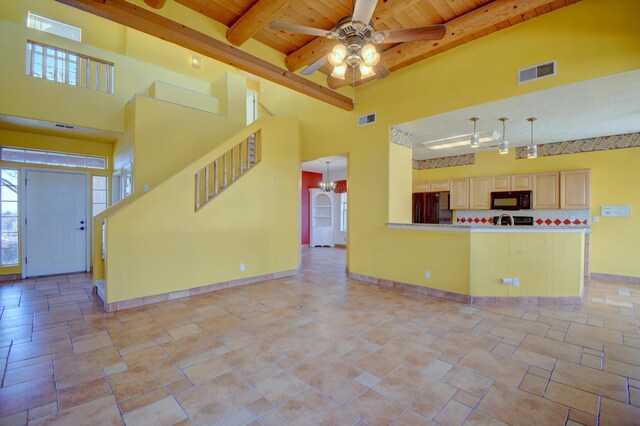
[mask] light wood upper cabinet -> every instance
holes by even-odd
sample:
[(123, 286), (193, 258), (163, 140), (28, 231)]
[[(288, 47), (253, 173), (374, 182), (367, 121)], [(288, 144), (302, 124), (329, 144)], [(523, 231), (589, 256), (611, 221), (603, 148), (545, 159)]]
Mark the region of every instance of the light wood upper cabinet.
[(559, 172), (546, 172), (544, 173), (537, 173), (533, 175), (533, 209), (559, 209)]
[(590, 170), (582, 170), (560, 171), (560, 205), (561, 209), (590, 209)]
[(441, 180), (439, 181), (431, 181), (431, 186), (429, 192), (437, 192), (450, 191), (450, 180)]
[(431, 183), (430, 181), (417, 181), (412, 183), (412, 192), (415, 193), (428, 192), (430, 191)]
[(495, 176), (491, 177), (491, 192), (510, 191), (511, 189), (511, 181), (512, 175), (504, 175), (502, 176)]
[(451, 180), (450, 207), (451, 210), (460, 209), (469, 209), (469, 179), (457, 179), (455, 180)]
[(469, 201), (470, 209), (490, 209), (491, 202), (490, 197), (492, 178), (490, 177), (478, 177), (470, 179)]
[(511, 191), (524, 191), (533, 189), (533, 174), (517, 174), (511, 176)]

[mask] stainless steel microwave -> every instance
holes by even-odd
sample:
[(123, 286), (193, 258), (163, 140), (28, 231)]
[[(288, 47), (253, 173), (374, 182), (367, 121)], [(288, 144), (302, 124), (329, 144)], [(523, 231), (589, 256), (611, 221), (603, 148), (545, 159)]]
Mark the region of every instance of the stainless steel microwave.
[(531, 191), (513, 191), (509, 192), (491, 192), (491, 208), (497, 210), (512, 210), (531, 209)]

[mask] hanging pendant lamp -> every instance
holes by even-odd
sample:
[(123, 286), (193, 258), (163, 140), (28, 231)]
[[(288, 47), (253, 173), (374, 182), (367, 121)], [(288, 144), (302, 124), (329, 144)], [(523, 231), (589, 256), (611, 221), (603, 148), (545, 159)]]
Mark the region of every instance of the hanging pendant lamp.
[(503, 117), (498, 120), (502, 122), (503, 130), (502, 139), (498, 146), (499, 154), (504, 155), (504, 154), (508, 154), (509, 150), (509, 143), (507, 139), (506, 138), (506, 129), (505, 122), (510, 118)]
[(533, 127), (534, 123), (537, 119), (535, 117), (531, 117), (526, 120), (529, 121), (531, 125), (531, 135), (530, 144), (528, 147), (527, 154), (527, 158), (529, 159), (533, 159), (537, 158), (538, 154), (538, 149), (537, 145), (533, 142), (534, 138)]
[(480, 145), (480, 136), (478, 132), (477, 134), (477, 121), (480, 119), (477, 117), (473, 117), (469, 119), (474, 122), (473, 123), (473, 133), (470, 142), (470, 148), (478, 148)]

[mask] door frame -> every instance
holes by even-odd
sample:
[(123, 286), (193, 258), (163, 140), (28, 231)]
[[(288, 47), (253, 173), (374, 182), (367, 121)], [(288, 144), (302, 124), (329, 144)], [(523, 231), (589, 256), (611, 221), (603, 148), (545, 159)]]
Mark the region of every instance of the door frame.
[(32, 167), (24, 167), (20, 169), (19, 193), (21, 196), (19, 199), (19, 219), (21, 226), (20, 238), (21, 242), (20, 253), (21, 251), (21, 259), (22, 279), (27, 278), (27, 264), (25, 261), (27, 257), (27, 233), (24, 225), (26, 217), (27, 199), (26, 186), (27, 172), (31, 171), (72, 174), (84, 176), (86, 185), (86, 196), (85, 211), (86, 221), (85, 254), (85, 272), (90, 272), (91, 268), (91, 227), (93, 218), (91, 215), (91, 176), (89, 172)]

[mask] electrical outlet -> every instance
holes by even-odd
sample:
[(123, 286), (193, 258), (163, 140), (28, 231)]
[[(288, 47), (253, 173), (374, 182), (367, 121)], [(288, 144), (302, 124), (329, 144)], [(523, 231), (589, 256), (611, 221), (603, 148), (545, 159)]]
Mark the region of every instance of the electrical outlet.
[(425, 271), (424, 275), (425, 277), (425, 279), (430, 279), (430, 271), (426, 270), (428, 271)]
[(514, 287), (518, 287), (519, 285), (519, 278), (513, 278), (513, 285)]
[(243, 272), (245, 271), (245, 264), (243, 263), (241, 264), (240, 265), (240, 271)]
[(593, 216), (593, 220), (591, 220), (595, 223), (598, 223), (599, 221), (599, 216)]
[(511, 285), (513, 282), (512, 278), (503, 278), (502, 281), (502, 283), (507, 285)]

